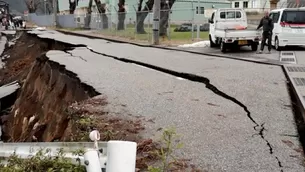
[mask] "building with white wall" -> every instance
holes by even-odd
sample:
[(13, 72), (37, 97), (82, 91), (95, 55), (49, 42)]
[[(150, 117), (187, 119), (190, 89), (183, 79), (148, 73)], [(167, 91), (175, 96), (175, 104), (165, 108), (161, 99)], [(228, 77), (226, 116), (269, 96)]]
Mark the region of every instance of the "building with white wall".
[(269, 0), (230, 0), (231, 2), (231, 6), (232, 8), (236, 8), (253, 9), (268, 9), (270, 8), (270, 4)]
[(287, 2), (289, 0), (280, 0), (277, 4), (277, 8), (287, 8), (288, 7)]

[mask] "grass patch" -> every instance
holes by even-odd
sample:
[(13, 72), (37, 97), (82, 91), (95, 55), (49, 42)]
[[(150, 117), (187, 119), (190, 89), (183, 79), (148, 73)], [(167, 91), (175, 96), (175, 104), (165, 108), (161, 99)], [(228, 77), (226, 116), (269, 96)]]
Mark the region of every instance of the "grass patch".
[[(145, 31), (148, 33), (144, 34), (137, 34), (134, 27), (128, 27), (124, 30), (122, 30), (120, 31), (115, 29), (111, 29), (98, 31), (98, 33), (99, 33), (106, 36), (111, 36), (127, 38), (133, 40), (139, 40), (151, 42), (152, 40), (152, 28), (146, 27)], [(171, 27), (169, 33), (167, 37), (161, 37), (160, 41), (177, 41), (188, 42), (192, 42), (192, 32), (174, 32), (175, 27)], [(200, 32), (200, 39), (203, 40), (207, 40), (208, 38), (209, 32)], [(197, 35), (196, 31), (194, 31), (193, 34), (193, 38), (196, 39)]]
[(64, 28), (65, 30), (70, 31), (77, 31), (86, 30), (83, 28), (79, 27), (77, 28)]
[[(92, 30), (91, 34), (90, 32), (86, 33), (86, 34), (103, 38), (115, 39), (120, 40), (133, 42), (147, 44), (152, 44), (152, 36), (153, 34), (152, 29), (152, 25), (144, 25), (146, 33), (144, 34), (138, 34), (137, 35), (136, 30), (134, 25), (128, 24), (125, 29), (126, 30), (117, 30), (115, 24), (111, 29), (99, 30)], [(197, 33), (195, 30), (192, 34), (192, 32), (175, 32), (174, 29), (179, 26), (177, 25), (171, 25), (167, 36), (163, 37), (160, 37), (160, 44), (167, 45), (178, 45), (182, 44), (191, 43), (195, 41), (206, 40), (210, 39), (209, 38), (209, 32), (207, 31), (201, 31), (199, 35), (199, 40), (197, 37)], [(75, 32), (83, 30), (86, 30), (83, 28), (61, 28), (61, 29), (66, 31)]]

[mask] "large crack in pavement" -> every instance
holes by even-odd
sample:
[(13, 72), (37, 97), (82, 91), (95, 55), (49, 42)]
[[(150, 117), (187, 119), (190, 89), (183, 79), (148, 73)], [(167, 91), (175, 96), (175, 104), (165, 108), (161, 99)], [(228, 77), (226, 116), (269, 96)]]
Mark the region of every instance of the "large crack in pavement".
[[(259, 132), (260, 137), (264, 140), (269, 148), (269, 152), (271, 155), (275, 152), (274, 151), (272, 147), (272, 146), (269, 141), (265, 138), (264, 131), (266, 131), (265, 126), (264, 128), (264, 124), (265, 123), (261, 124), (260, 128), (261, 126), (261, 128)], [(277, 156), (275, 156), (275, 160), (276, 159), (281, 172), (283, 172), (283, 167), (281, 162)]]
[(263, 139), (267, 146), (268, 146), (270, 155), (273, 155), (277, 162), (280, 172), (283, 172), (283, 168), (282, 163), (276, 155), (274, 155), (274, 149), (273, 149), (271, 144), (270, 143), (265, 137), (264, 131), (266, 131), (265, 126), (264, 128), (264, 123), (260, 125), (254, 119), (251, 115), (251, 113), (248, 109), (247, 106), (235, 98), (225, 93), (212, 84), (211, 84), (209, 79), (205, 77), (193, 74), (181, 72), (179, 72), (150, 64), (134, 60), (123, 58), (113, 56), (95, 51), (91, 48), (87, 46), (85, 46), (87, 49), (96, 54), (102, 55), (113, 59), (127, 63), (131, 63), (144, 67), (164, 73), (177, 77), (178, 77), (191, 81), (205, 84), (205, 87), (217, 95), (222, 97), (236, 104), (242, 108), (246, 112), (247, 116), (255, 126), (252, 128), (258, 133), (253, 135), (259, 135), (261, 139)]
[(86, 62), (88, 61), (80, 56), (76, 56), (74, 55), (70, 52), (68, 52), (72, 50), (70, 49), (67, 49), (63, 50), (63, 51), (73, 57), (77, 57)]

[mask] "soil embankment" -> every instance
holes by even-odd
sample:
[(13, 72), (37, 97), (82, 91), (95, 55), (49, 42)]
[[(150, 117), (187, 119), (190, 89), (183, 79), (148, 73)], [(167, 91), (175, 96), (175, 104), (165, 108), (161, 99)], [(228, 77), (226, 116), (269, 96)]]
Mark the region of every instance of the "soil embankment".
[(51, 40), (43, 41), (33, 36), (23, 33), (14, 46), (6, 50), (4, 54), (11, 56), (7, 59), (6, 66), (1, 72), (1, 84), (5, 84), (16, 80), (23, 86), (18, 93), (17, 99), (11, 111), (2, 118), (4, 134), (4, 140), (16, 142), (17, 141), (46, 141), (63, 140), (65, 131), (68, 125), (69, 120), (69, 116), (65, 113), (68, 106), (75, 101), (81, 101), (99, 94), (93, 88), (82, 83), (75, 74), (65, 70), (65, 68), (59, 64), (49, 61), (45, 55), (46, 52), (53, 49), (64, 50), (70, 47), (68, 45), (57, 43)]

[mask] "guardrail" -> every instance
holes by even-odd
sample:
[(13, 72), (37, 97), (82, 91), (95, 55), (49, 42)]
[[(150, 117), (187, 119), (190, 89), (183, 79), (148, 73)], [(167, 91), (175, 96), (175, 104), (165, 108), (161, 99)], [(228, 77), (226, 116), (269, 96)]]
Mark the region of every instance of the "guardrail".
[[(11, 143), (0, 143), (0, 158), (5, 160), (14, 154), (24, 159), (34, 156), (43, 149), (47, 149), (48, 150), (44, 156), (50, 156), (54, 157), (58, 155), (58, 151), (60, 150), (64, 152), (64, 157), (71, 159), (71, 163), (80, 164), (86, 167), (86, 172), (105, 172), (107, 168), (107, 172), (135, 172), (136, 158), (136, 153), (137, 145), (135, 142), (123, 141), (117, 141), (99, 142), (100, 137), (99, 132), (95, 130), (90, 133), (89, 137), (93, 142), (33, 142)], [(76, 155), (72, 153), (78, 150), (84, 150), (84, 155)], [(2, 163), (4, 164), (7, 162), (3, 161)]]

